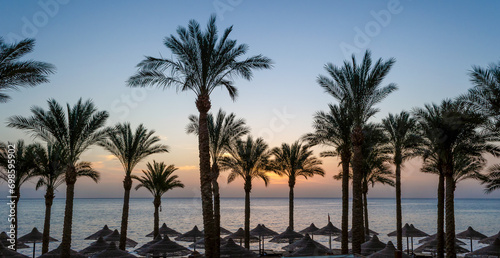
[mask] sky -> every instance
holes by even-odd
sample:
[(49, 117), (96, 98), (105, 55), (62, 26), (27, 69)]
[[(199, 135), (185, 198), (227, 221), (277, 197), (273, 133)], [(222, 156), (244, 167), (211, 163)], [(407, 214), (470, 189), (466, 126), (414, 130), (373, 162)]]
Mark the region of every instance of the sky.
[[(92, 1), (63, 0), (17, 1), (0, 0), (0, 36), (9, 43), (26, 38), (36, 38), (35, 50), (25, 58), (53, 63), (58, 72), (50, 76), (50, 83), (8, 92), (13, 100), (0, 105), (0, 141), (38, 141), (20, 130), (6, 127), (7, 119), (13, 115), (30, 116), (30, 106), (47, 107), (47, 100), (52, 98), (62, 104), (74, 104), (79, 98), (92, 99), (98, 108), (109, 112), (108, 127), (120, 122), (130, 122), (134, 128), (142, 123), (149, 129), (154, 129), (164, 144), (170, 145), (170, 152), (151, 156), (135, 168), (134, 173), (139, 176), (150, 160), (162, 161), (179, 167), (177, 173), (186, 188), (170, 191), (165, 197), (199, 197), (199, 181), (197, 137), (185, 133), (189, 114), (197, 114), (193, 92), (178, 92), (174, 89), (142, 88), (127, 88), (125, 81), (137, 71), (136, 65), (146, 56), (171, 57), (171, 53), (163, 44), (163, 38), (176, 33), (177, 26), (186, 26), (191, 19), (197, 20), (204, 28), (211, 14), (216, 14), (219, 32), (233, 25), (230, 37), (249, 46), (248, 56), (260, 54), (273, 59), (273, 69), (254, 72), (253, 80), (234, 79), (239, 91), (239, 97), (233, 102), (225, 90), (217, 89), (211, 95), (213, 113), (222, 109), (244, 119), (255, 137), (263, 137), (270, 147), (293, 142), (312, 130), (312, 122), (315, 112), (328, 109), (328, 103), (337, 103), (315, 82), (318, 75), (325, 74), (324, 65), (328, 63), (340, 65), (353, 54), (360, 60), (366, 48), (371, 50), (373, 59), (394, 57), (396, 62), (383, 84), (396, 83), (399, 89), (376, 106), (381, 110), (371, 120), (376, 123), (391, 113), (396, 113), (463, 94), (472, 86), (468, 74), (473, 65), (484, 66), (500, 60), (500, 36), (498, 32), (500, 1), (484, 1), (479, 4), (472, 1), (422, 1), (400, 0), (360, 1), (253, 1), (246, 0), (170, 1)], [(78, 179), (75, 192), (75, 198), (122, 198), (124, 171), (117, 159), (99, 147), (93, 147), (82, 155), (82, 160), (89, 161), (102, 174), (99, 185), (87, 179)], [(322, 160), (326, 176), (299, 180), (295, 188), (295, 197), (341, 197), (341, 183), (331, 177), (340, 171), (337, 158), (326, 158)], [(432, 198), (436, 196), (437, 176), (420, 173), (421, 160), (415, 159), (406, 163), (402, 175), (402, 198)], [(262, 182), (254, 181), (251, 197), (288, 197), (287, 179), (271, 174), (271, 184), (266, 188)], [(500, 198), (500, 190), (486, 196), (480, 183), (465, 180), (457, 185), (456, 198)], [(223, 172), (220, 179), (222, 197), (244, 197), (242, 180), (226, 184), (227, 172)], [(371, 198), (392, 198), (396, 192), (389, 186), (377, 185), (368, 192)], [(33, 180), (24, 184), (21, 193), (24, 198), (43, 197), (43, 191), (35, 191)], [(132, 198), (150, 197), (149, 192), (143, 189), (131, 193)], [(64, 187), (60, 187), (55, 197), (64, 197)], [(0, 184), (0, 192), (7, 192), (6, 184)], [(489, 157), (489, 164), (498, 163), (498, 159)], [(315, 154), (328, 149), (315, 147)]]

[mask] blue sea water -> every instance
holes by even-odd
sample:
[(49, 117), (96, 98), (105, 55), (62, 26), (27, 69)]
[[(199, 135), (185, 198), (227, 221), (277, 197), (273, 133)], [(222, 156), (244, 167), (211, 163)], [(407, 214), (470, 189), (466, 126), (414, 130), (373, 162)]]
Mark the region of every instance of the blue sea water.
[[(102, 228), (105, 223), (112, 229), (120, 229), (123, 199), (75, 199), (73, 223), (72, 249), (79, 251), (92, 242), (82, 239)], [(500, 231), (500, 199), (456, 199), (455, 204), (456, 232), (464, 231), (469, 226), (488, 236), (494, 235)], [(295, 230), (300, 230), (308, 226), (312, 223), (321, 228), (328, 223), (328, 213), (333, 224), (340, 228), (341, 214), (341, 199), (309, 198), (295, 198)], [(160, 224), (164, 222), (170, 227), (182, 233), (190, 230), (196, 225), (202, 230), (202, 223), (201, 200), (197, 198), (181, 199), (162, 199), (162, 212), (160, 212)], [(284, 231), (288, 224), (288, 198), (251, 198), (251, 229), (260, 223), (278, 232)], [(419, 229), (429, 234), (436, 233), (437, 203), (436, 199), (402, 199), (403, 223), (411, 223)], [(390, 240), (395, 242), (395, 238), (386, 235), (396, 229), (395, 199), (368, 199), (368, 205), (370, 229), (380, 233), (379, 238), (385, 242)], [(153, 223), (153, 208), (152, 199), (131, 199), (129, 216), (128, 237), (138, 242), (139, 246), (151, 240), (144, 236), (152, 231)], [(19, 228), (20, 236), (30, 232), (33, 227), (37, 227), (41, 232), (43, 228), (45, 204), (43, 199), (21, 199), (19, 206)], [(227, 229), (233, 232), (244, 225), (244, 198), (222, 198), (221, 203), (221, 225)], [(65, 199), (55, 199), (52, 210), (51, 236), (61, 241), (62, 234)], [(8, 212), (7, 200), (3, 198), (0, 210), (0, 231), (8, 230), (9, 225), (7, 220)], [(278, 244), (266, 242), (266, 249), (280, 249), (286, 244)], [(328, 246), (328, 236), (314, 236), (314, 239)], [(31, 249), (20, 249), (21, 253), (32, 256), (32, 251)], [(50, 249), (56, 248), (60, 242), (50, 243)], [(332, 248), (340, 248), (340, 243), (333, 241)], [(36, 253), (41, 254), (41, 244), (37, 244)], [(474, 249), (484, 246), (474, 241)], [(258, 244), (252, 244), (252, 249), (258, 249)], [(190, 244), (185, 242), (178, 242), (186, 246)]]

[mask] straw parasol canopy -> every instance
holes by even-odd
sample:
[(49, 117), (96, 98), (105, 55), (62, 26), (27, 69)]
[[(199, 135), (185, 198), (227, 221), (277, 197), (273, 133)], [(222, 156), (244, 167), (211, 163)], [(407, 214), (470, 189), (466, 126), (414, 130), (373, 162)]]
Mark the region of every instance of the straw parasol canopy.
[(113, 242), (111, 242), (107, 248), (103, 251), (96, 254), (91, 257), (94, 258), (134, 258), (137, 257), (125, 251), (121, 250), (117, 248), (115, 243)]
[[(230, 235), (225, 237), (224, 239), (227, 240), (230, 238), (234, 240), (239, 240), (240, 242), (240, 247), (242, 244), (243, 239), (244, 241), (245, 235), (245, 231), (241, 228), (240, 227), (237, 231)], [(253, 243), (258, 242), (259, 240), (257, 237), (250, 235), (250, 242)]]
[[(259, 238), (259, 253), (261, 253), (264, 248), (264, 240), (265, 236), (274, 236), (279, 235), (278, 233), (264, 226), (266, 225), (262, 224), (258, 224), (255, 228), (250, 231), (250, 234)], [(261, 241), (262, 243), (262, 248), (261, 245)]]
[(317, 247), (317, 246), (312, 239), (309, 238), (307, 241), (305, 246), (299, 249), (291, 254), (293, 256), (315, 256), (324, 255), (328, 253), (328, 250), (325, 250), (322, 248)]
[(479, 232), (474, 230), (473, 228), (469, 226), (466, 230), (457, 234), (456, 233), (456, 238), (465, 239), (470, 239), (471, 252), (473, 251), (472, 240), (481, 240), (487, 238), (487, 236)]
[[(29, 243), (33, 243), (33, 257), (35, 257), (36, 243), (38, 242), (42, 242), (43, 240), (43, 234), (39, 232), (37, 228), (35, 226), (32, 231), (29, 233), (19, 238), (18, 239), (19, 242)], [(58, 241), (58, 240), (49, 236), (49, 242), (51, 242)]]
[(329, 248), (331, 249), (331, 240), (332, 235), (337, 235), (341, 234), (342, 231), (334, 226), (330, 221), (329, 221), (327, 225), (324, 227), (314, 232), (314, 234), (319, 235), (325, 235), (329, 236)]
[(165, 236), (163, 239), (153, 244), (146, 248), (143, 252), (149, 254), (153, 254), (153, 256), (182, 256), (187, 255), (192, 253), (190, 250), (170, 240), (168, 236)]
[[(163, 236), (168, 235), (166, 236), (172, 237), (181, 235), (182, 234), (177, 231), (168, 227), (167, 227), (166, 223), (163, 223), (161, 227), (159, 229), (159, 234)], [(154, 231), (152, 231), (152, 232), (146, 235), (146, 237), (153, 237), (154, 235)]]
[[(120, 240), (120, 233), (115, 229), (112, 233), (108, 235), (103, 238), (106, 242), (119, 242)], [(135, 247), (138, 243), (135, 241), (131, 239), (127, 238), (126, 241), (126, 246), (129, 247)]]
[[(204, 240), (205, 240), (204, 238), (200, 238), (200, 239), (196, 241), (196, 242), (189, 245), (189, 247), (193, 248), (196, 244), (196, 247), (203, 248), (205, 247), (205, 243)], [(225, 239), (221, 238), (220, 237), (220, 241), (221, 245), (225, 244), (227, 241)]]
[(258, 257), (258, 255), (247, 249), (243, 247), (239, 246), (234, 242), (232, 238), (228, 238), (227, 243), (221, 246), (220, 249), (220, 256), (223, 257), (242, 257), (240, 258), (249, 257)]
[[(436, 252), (437, 250), (437, 239), (436, 239), (426, 242), (422, 245), (414, 250), (414, 251), (418, 253), (425, 252)], [(456, 253), (465, 253), (469, 252), (468, 250), (458, 245), (456, 241), (455, 243), (455, 247)]]
[[(436, 233), (432, 235), (431, 235), (420, 240), (417, 242), (420, 244), (434, 240), (437, 238), (437, 233)], [(466, 243), (458, 239), (455, 239), (456, 244), (459, 245), (466, 245)]]
[(386, 246), (386, 244), (380, 241), (376, 234), (370, 240), (366, 242), (361, 245), (361, 255), (362, 255), (366, 256), (379, 251), (385, 248)]
[(311, 225), (300, 231), (297, 233), (306, 234), (311, 234), (312, 240), (314, 236), (314, 232), (320, 229), (318, 228), (313, 224), (315, 223), (311, 223)]
[(0, 242), (0, 257), (5, 257), (22, 258), (27, 258), (28, 256), (18, 253), (9, 249), (5, 247), (1, 241)]
[(281, 248), (289, 252), (293, 252), (298, 250), (306, 246), (310, 239), (313, 243), (314, 243), (316, 247), (323, 250), (327, 252), (330, 251), (327, 247), (311, 239), (311, 237), (306, 233), (304, 237), (300, 240), (286, 246), (285, 246)]
[(481, 240), (480, 239), (479, 243), (488, 244), (493, 244), (494, 241), (498, 238), (500, 238), (500, 230), (497, 234)]
[(499, 257), (500, 255), (500, 239), (498, 238), (496, 238), (492, 244), (488, 246), (482, 248), (470, 253), (471, 254), (466, 255), (466, 257), (474, 256), (478, 255), (479, 256), (495, 256)]
[[(0, 233), (0, 242), (5, 246), (7, 246), (12, 245), (9, 240), (10, 239), (6, 233), (5, 231), (4, 231)], [(29, 246), (21, 242), (17, 242), (17, 249), (20, 249), (29, 248)]]
[[(391, 241), (389, 241), (384, 249), (381, 250), (368, 256), (368, 257), (373, 258), (380, 258), (395, 257), (395, 253), (396, 249)], [(401, 258), (410, 258), (412, 257), (408, 255), (403, 253), (402, 254)]]
[(195, 225), (192, 230), (189, 231), (175, 238), (175, 240), (180, 241), (192, 242), (196, 242), (197, 240), (198, 239), (204, 237), (204, 233), (200, 231), (196, 225)]
[(270, 242), (283, 243), (291, 243), (296, 240), (299, 240), (303, 238), (303, 235), (294, 231), (289, 227), (287, 227), (287, 229), (283, 232), (280, 234), (274, 237), (270, 240)]
[[(220, 235), (228, 235), (232, 234), (232, 232), (222, 227), (220, 227)], [(204, 230), (200, 231), (203, 233), (204, 233)]]
[(144, 252), (148, 247), (162, 240), (161, 234), (160, 236), (159, 234), (156, 238), (149, 242), (148, 242), (135, 250), (136, 253), (142, 256), (146, 256), (148, 254)]
[[(60, 244), (57, 248), (38, 257), (39, 258), (59, 258), (61, 255), (61, 247)], [(70, 249), (70, 257), (73, 258), (86, 258), (87, 256), (80, 254), (76, 251)]]
[(99, 237), (98, 240), (92, 243), (87, 247), (78, 252), (81, 254), (82, 254), (86, 255), (100, 252), (106, 249), (109, 245), (103, 238), (104, 237)]
[[(428, 234), (420, 230), (416, 229), (413, 225), (414, 224), (409, 225), (407, 222), (402, 228), (402, 236), (407, 238), (407, 253), (409, 254), (410, 252), (409, 243), (408, 239), (411, 238), (411, 243), (412, 248), (411, 249), (413, 252), (413, 238), (416, 237), (425, 237), (429, 236)], [(397, 231), (394, 231), (390, 233), (389, 232), (388, 236), (397, 236)]]
[(103, 225), (105, 226), (100, 230), (89, 236), (84, 239), (85, 240), (96, 240), (100, 237), (104, 237), (113, 233), (113, 230), (110, 230), (107, 225)]

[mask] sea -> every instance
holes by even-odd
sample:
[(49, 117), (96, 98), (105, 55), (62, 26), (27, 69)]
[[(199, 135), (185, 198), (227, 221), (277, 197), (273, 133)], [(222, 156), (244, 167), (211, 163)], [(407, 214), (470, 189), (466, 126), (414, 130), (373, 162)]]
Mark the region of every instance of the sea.
[[(74, 199), (72, 249), (78, 251), (88, 246), (92, 241), (83, 239), (100, 229), (106, 224), (111, 229), (120, 229), (123, 199)], [(500, 231), (500, 199), (455, 199), (456, 233), (463, 231), (469, 226), (488, 236), (494, 235)], [(341, 218), (341, 198), (295, 198), (295, 230), (299, 231), (313, 223), (320, 228), (327, 225), (329, 218), (336, 227), (340, 228)], [(200, 198), (163, 198), (159, 224), (165, 223), (170, 227), (182, 233), (189, 231), (196, 225), (203, 230), (201, 203)], [(251, 198), (251, 228), (261, 224), (279, 233), (284, 231), (288, 225), (288, 198)], [(403, 224), (408, 223), (429, 234), (436, 233), (437, 199), (402, 199)], [(154, 210), (152, 199), (130, 199), (128, 237), (138, 242), (138, 246), (126, 250), (131, 251), (153, 239), (144, 236), (153, 230), (153, 214)], [(395, 242), (395, 238), (386, 235), (396, 229), (395, 199), (384, 199), (368, 198), (369, 228), (379, 233), (379, 239), (384, 242), (391, 241)], [(43, 231), (45, 199), (35, 199), (21, 198), (18, 209), (19, 236), (29, 233), (35, 227)], [(244, 198), (221, 198), (221, 226), (233, 232), (244, 225)], [(52, 209), (51, 231), (50, 235), (60, 241), (62, 234), (65, 199), (55, 199)], [(7, 199), (2, 199), (3, 204), (0, 210), (0, 231), (7, 231), (9, 227)], [(266, 238), (265, 249), (280, 250), (285, 244), (270, 243)], [(314, 236), (314, 240), (329, 246), (329, 236)], [(32, 257), (32, 248), (18, 250), (19, 252)], [(35, 250), (37, 257), (41, 252), (41, 243), (37, 243)], [(473, 240), (474, 250), (484, 246)], [(340, 248), (340, 242), (332, 241), (332, 248)], [(52, 242), (49, 250), (56, 248), (60, 242)], [(258, 243), (253, 243), (250, 248), (258, 250)], [(418, 239), (414, 239), (414, 248), (418, 246)], [(177, 242), (185, 246), (191, 244), (186, 242)], [(403, 240), (405, 249), (407, 242)]]

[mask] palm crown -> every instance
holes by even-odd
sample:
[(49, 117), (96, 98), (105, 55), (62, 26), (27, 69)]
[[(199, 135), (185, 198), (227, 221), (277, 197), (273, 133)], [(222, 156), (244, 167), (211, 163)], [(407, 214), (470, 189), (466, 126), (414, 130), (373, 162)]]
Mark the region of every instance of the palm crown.
[(139, 177), (134, 175), (133, 178), (140, 182), (135, 188), (137, 190), (143, 187), (149, 191), (153, 196), (157, 197), (161, 197), (165, 193), (170, 190), (176, 188), (184, 188), (184, 183), (183, 185), (179, 179), (178, 181), (178, 176), (172, 174), (178, 169), (173, 165), (167, 165), (163, 162), (159, 163), (155, 161), (152, 163), (147, 162), (147, 170), (142, 171), (144, 175)]

